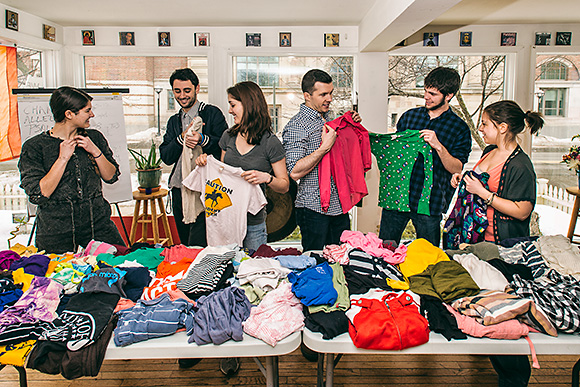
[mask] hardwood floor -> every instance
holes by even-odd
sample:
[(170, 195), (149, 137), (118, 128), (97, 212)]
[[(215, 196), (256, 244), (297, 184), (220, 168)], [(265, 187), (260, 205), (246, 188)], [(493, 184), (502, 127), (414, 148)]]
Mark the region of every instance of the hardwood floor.
[[(441, 355), (345, 355), (335, 368), (334, 387), (358, 386), (402, 386), (457, 387), (471, 386), (478, 387), (497, 386), (496, 377), (487, 356)], [(59, 375), (46, 375), (34, 370), (27, 370), (29, 387), (44, 387), (85, 386), (89, 387), (144, 386), (265, 386), (265, 379), (252, 358), (243, 358), (240, 371), (236, 377), (225, 378), (219, 370), (219, 359), (207, 359), (190, 369), (178, 369), (177, 360), (127, 360), (105, 361), (97, 378), (82, 378), (70, 381)], [(559, 356), (538, 356), (541, 369), (533, 369), (530, 386), (564, 387), (571, 385), (571, 370), (578, 357), (565, 355)], [(307, 362), (298, 350), (290, 354), (280, 357), (279, 363), (280, 379), (280, 386), (316, 386), (316, 363)], [(19, 387), (17, 371), (12, 367), (7, 367), (0, 371), (0, 387)]]

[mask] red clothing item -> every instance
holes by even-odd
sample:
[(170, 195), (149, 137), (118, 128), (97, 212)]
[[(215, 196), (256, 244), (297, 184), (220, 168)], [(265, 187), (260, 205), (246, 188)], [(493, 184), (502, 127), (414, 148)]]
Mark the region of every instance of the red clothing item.
[(320, 193), (322, 210), (327, 211), (330, 205), (331, 181), (331, 175), (336, 185), (343, 213), (347, 212), (363, 198), (368, 194), (364, 173), (370, 169), (372, 164), (369, 135), (367, 130), (359, 123), (354, 122), (350, 111), (334, 120), (326, 123), (337, 132), (337, 138), (331, 150), (323, 157), (318, 166)]

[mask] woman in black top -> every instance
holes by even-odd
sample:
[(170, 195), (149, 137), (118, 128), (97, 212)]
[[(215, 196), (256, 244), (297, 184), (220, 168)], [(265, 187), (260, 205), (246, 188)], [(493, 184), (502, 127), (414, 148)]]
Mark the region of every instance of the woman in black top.
[[(492, 181), (494, 173), (500, 174), (496, 192), (485, 188), (479, 180), (468, 175), (464, 176), (467, 191), (483, 198), (489, 207), (488, 214), (492, 214), (490, 221), (491, 229), (489, 235), (492, 242), (498, 243), (504, 239), (529, 236), (529, 225), (536, 198), (536, 176), (530, 159), (517, 143), (516, 136), (528, 127), (533, 135), (540, 130), (544, 122), (539, 112), (524, 112), (515, 101), (506, 100), (493, 103), (486, 107), (482, 115), (482, 123), (479, 130), (483, 135), (483, 139), (489, 146), (485, 148), (479, 166), (481, 172), (488, 172)], [(528, 357), (524, 355), (491, 355), (490, 360), (498, 375), (498, 387), (514, 387), (527, 386), (531, 373)], [(459, 183), (462, 174), (453, 174), (451, 183), (455, 188)]]
[(18, 165), (21, 175), (21, 186), (29, 197), (30, 202), (38, 205), (37, 218), (36, 245), (39, 249), (52, 253), (60, 253), (76, 250), (78, 246), (86, 246), (91, 239), (114, 244), (125, 245), (116, 227), (110, 218), (111, 212), (109, 203), (105, 200), (102, 194), (101, 180), (111, 184), (118, 180), (120, 171), (106, 140), (99, 131), (88, 129), (90, 118), (94, 117), (90, 96), (81, 90), (66, 86), (58, 89), (51, 95), (50, 104), (55, 122), (54, 127), (31, 138), (24, 143)]

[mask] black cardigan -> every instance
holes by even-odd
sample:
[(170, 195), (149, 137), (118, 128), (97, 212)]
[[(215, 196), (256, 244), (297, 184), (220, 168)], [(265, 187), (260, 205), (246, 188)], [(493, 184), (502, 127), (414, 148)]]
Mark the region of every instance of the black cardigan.
[[(535, 207), (536, 195), (536, 175), (531, 161), (527, 154), (518, 145), (508, 158), (502, 168), (497, 195), (499, 197), (513, 201), (529, 201)], [(525, 220), (519, 220), (495, 210), (493, 219), (494, 223), (494, 238), (496, 243), (508, 238), (525, 237), (529, 236), (530, 232), (529, 225), (530, 225), (531, 213)], [(485, 148), (482, 156), (497, 148), (494, 144)]]

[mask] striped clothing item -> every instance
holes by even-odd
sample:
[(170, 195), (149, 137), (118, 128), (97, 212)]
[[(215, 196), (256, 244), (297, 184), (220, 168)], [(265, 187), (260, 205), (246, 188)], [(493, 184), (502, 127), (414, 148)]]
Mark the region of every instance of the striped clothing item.
[(511, 248), (507, 248), (499, 247), (500, 257), (506, 262), (512, 264), (522, 264), (530, 268), (534, 279), (538, 279), (548, 272), (549, 268), (542, 256), (536, 245), (533, 241), (525, 241), (518, 244)]
[(381, 258), (373, 256), (359, 249), (354, 249), (348, 254), (349, 258), (349, 265), (355, 273), (372, 277), (372, 278), (385, 280), (389, 279), (397, 281), (405, 281), (405, 278), (396, 266), (386, 262)]
[(178, 329), (185, 328), (188, 334), (192, 332), (194, 319), (193, 304), (183, 299), (179, 299), (172, 301), (168, 293), (164, 293), (160, 297), (153, 300), (139, 300), (134, 307), (124, 310), (118, 312), (119, 320), (114, 331), (114, 341), (117, 346), (125, 346), (134, 343), (154, 338), (166, 336), (174, 334)]
[(198, 295), (213, 291), (222, 277), (228, 265), (232, 260), (237, 252), (231, 250), (221, 254), (209, 254), (203, 257), (199, 262), (196, 260), (189, 269), (186, 277), (177, 283), (177, 288), (190, 295)]
[(560, 331), (567, 333), (576, 333), (580, 332), (580, 282), (573, 277), (568, 275), (563, 275), (552, 269), (541, 279), (537, 279), (533, 281), (524, 280), (518, 275), (514, 275), (514, 280), (510, 285), (514, 291), (518, 296), (533, 299), (536, 305), (546, 313), (551, 321), (556, 327)]
[(477, 295), (461, 298), (452, 303), (452, 307), (464, 315), (472, 317), (484, 325), (492, 325), (518, 317), (523, 318), (523, 322), (532, 326), (542, 332), (552, 336), (557, 336), (557, 331), (542, 309), (538, 308), (532, 299), (523, 299), (516, 295), (494, 290), (484, 290)]
[(354, 248), (347, 243), (344, 243), (340, 245), (332, 244), (324, 246), (323, 254), (324, 258), (329, 262), (334, 263), (339, 263), (342, 265), (349, 265), (349, 258), (348, 253)]

